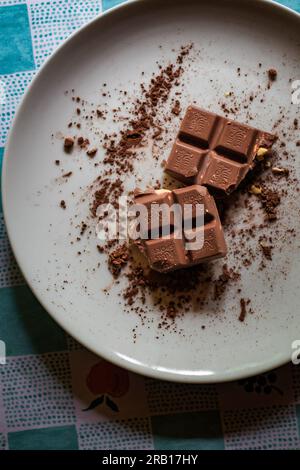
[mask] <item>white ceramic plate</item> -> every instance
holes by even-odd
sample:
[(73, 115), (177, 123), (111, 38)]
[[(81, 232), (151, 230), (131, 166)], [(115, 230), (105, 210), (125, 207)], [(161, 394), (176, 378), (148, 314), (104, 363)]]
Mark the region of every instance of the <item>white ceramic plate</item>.
[[(64, 131), (75, 106), (63, 93), (73, 87), (85, 100), (98, 101), (100, 83), (107, 82), (110, 90), (124, 87), (133, 95), (137, 93), (141, 70), (145, 71), (145, 80), (157, 69), (155, 61), (167, 62), (175, 57), (172, 50), (192, 41), (200, 53), (183, 78), (186, 84), (182, 106), (194, 101), (213, 110), (226, 91), (233, 89), (239, 99), (263, 82), (262, 73), (258, 74), (258, 63), (263, 62), (262, 71), (275, 66), (278, 71), (278, 79), (266, 96), (264, 104), (256, 101), (253, 110), (254, 124), (268, 130), (277, 119), (281, 105), (291, 124), (300, 107), (291, 104), (291, 80), (300, 79), (300, 15), (269, 1), (204, 1), (174, 0), (168, 1), (144, 0), (126, 4), (96, 19), (71, 37), (47, 62), (34, 80), (19, 109), (6, 148), (3, 173), (3, 194), (5, 218), (12, 247), (25, 277), (38, 299), (57, 322), (86, 347), (109, 360), (134, 371), (158, 378), (186, 382), (214, 382), (239, 378), (278, 366), (290, 360), (292, 340), (300, 339), (300, 272), (298, 239), (284, 246), (266, 272), (260, 273), (254, 268), (242, 274), (245, 297), (251, 297), (255, 314), (247, 317), (245, 324), (238, 322), (233, 308), (239, 300), (227, 295), (222, 306), (225, 313), (189, 313), (179, 320), (179, 327), (184, 330), (185, 336), (166, 332), (157, 339), (157, 312), (152, 314), (153, 324), (138, 328), (137, 342), (133, 343), (132, 330), (139, 321), (134, 314), (124, 313), (117, 286), (112, 286), (110, 296), (104, 295), (101, 289), (112, 282), (104, 261), (100, 269), (93, 271), (99, 260), (93, 239), (85, 240), (87, 253), (81, 257), (76, 256), (76, 248), (70, 244), (70, 217), (76, 213), (84, 219), (87, 208), (79, 202), (85, 188), (98, 174), (85, 156), (68, 157), (63, 153), (61, 140), (51, 138), (51, 132)], [(58, 169), (53, 162), (59, 158), (67, 170), (75, 173), (67, 183), (57, 182)], [(143, 165), (144, 183), (149, 183), (151, 161)], [(289, 203), (288, 210), (295, 215), (298, 204), (295, 200)], [(68, 208), (65, 212), (58, 206), (61, 199), (67, 200)], [(158, 165), (154, 175), (161, 179), (161, 169)], [(242, 109), (237, 117), (246, 118), (246, 110)], [(242, 78), (235, 72), (241, 66)], [(269, 292), (269, 283), (273, 283), (273, 292)], [(299, 175), (300, 164), (294, 169)], [(72, 190), (78, 197), (71, 198)], [(112, 121), (106, 124), (112, 130)], [(80, 163), (84, 170), (77, 171)], [(297, 216), (296, 230), (300, 221)]]

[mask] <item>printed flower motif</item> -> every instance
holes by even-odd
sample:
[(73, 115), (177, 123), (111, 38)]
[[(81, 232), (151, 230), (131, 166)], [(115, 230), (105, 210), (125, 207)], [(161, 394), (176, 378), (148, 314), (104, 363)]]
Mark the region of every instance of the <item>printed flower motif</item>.
[(94, 400), (92, 401), (88, 408), (83, 411), (87, 411), (95, 408), (100, 405), (105, 401), (106, 405), (113, 411), (118, 412), (119, 410), (117, 404), (109, 397), (119, 398), (127, 393), (129, 388), (129, 376), (127, 371), (103, 360), (92, 367), (86, 379), (86, 384), (91, 393), (99, 396)]
[(278, 394), (283, 395), (283, 391), (276, 386), (275, 384), (277, 380), (277, 376), (275, 372), (271, 372), (264, 375), (256, 376), (245, 379), (238, 381), (238, 385), (243, 387), (246, 392), (251, 393), (255, 392), (257, 394), (261, 394), (270, 395), (275, 390)]

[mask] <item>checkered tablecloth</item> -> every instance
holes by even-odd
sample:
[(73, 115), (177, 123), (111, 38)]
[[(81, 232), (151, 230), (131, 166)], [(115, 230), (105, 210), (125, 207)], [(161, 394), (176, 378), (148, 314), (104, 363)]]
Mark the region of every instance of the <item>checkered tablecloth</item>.
[[(147, 379), (119, 369), (103, 361), (80, 346), (53, 322), (43, 310), (26, 285), (11, 252), (5, 229), (0, 200), (0, 339), (6, 343), (7, 352), (6, 365), (0, 365), (0, 449), (214, 449), (300, 449), (300, 366), (287, 366), (250, 381), (220, 385), (182, 385)], [(19, 100), (38, 69), (53, 50), (74, 30), (108, 8), (121, 2), (114, 0), (0, 0), (0, 163), (2, 159), (8, 131)], [(300, 11), (300, 0), (286, 0), (281, 3)], [(111, 376), (118, 374), (119, 389), (112, 387)]]

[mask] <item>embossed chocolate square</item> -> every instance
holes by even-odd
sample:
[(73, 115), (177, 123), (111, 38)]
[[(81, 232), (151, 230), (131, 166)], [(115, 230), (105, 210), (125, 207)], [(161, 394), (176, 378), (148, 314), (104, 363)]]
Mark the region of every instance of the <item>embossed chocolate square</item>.
[(228, 119), (191, 105), (187, 110), (164, 171), (185, 184), (200, 184), (228, 194), (237, 188), (248, 172), (254, 166), (256, 154), (269, 152), (276, 139), (274, 135)]
[[(135, 208), (138, 214), (144, 213), (140, 220), (136, 221), (141, 230), (138, 238), (132, 240), (145, 256), (151, 268), (160, 272), (168, 272), (206, 262), (226, 256), (227, 250), (223, 232), (220, 221), (218, 211), (213, 198), (205, 187), (198, 185), (194, 185), (170, 191), (165, 189), (160, 190), (136, 191), (135, 196)], [(153, 207), (159, 215), (153, 219)], [(169, 217), (164, 209), (169, 209)]]

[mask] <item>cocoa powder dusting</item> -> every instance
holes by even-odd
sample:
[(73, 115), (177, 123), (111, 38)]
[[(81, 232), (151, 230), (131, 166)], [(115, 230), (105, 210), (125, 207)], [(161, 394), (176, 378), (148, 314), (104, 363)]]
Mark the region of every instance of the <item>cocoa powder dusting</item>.
[(124, 242), (124, 244), (120, 246), (113, 251), (109, 253), (108, 262), (108, 266), (114, 277), (118, 277), (122, 269), (123, 268), (127, 265), (129, 257), (127, 245)]
[(277, 207), (280, 203), (280, 196), (276, 190), (269, 189), (265, 187), (262, 188), (261, 199), (262, 205), (265, 212), (266, 216), (269, 221), (273, 221), (277, 220), (277, 213), (276, 209)]
[[(90, 208), (92, 216), (96, 217), (98, 207), (102, 204), (112, 204), (115, 209), (118, 209), (118, 198), (124, 194), (124, 180), (136, 171), (134, 165), (140, 160), (140, 153), (149, 137), (155, 140), (159, 140), (163, 130), (162, 123), (157, 112), (160, 107), (167, 101), (174, 86), (178, 86), (180, 78), (184, 70), (181, 64), (192, 48), (192, 44), (181, 48), (175, 64), (170, 64), (165, 67), (160, 66), (160, 70), (158, 74), (152, 77), (148, 86), (142, 83), (140, 87), (141, 91), (141, 98), (136, 99), (133, 104), (128, 126), (122, 129), (119, 135), (112, 133), (111, 135), (105, 134), (103, 146), (105, 152), (104, 161), (104, 170), (91, 187), (93, 194), (93, 200)], [(104, 250), (109, 253), (111, 247), (117, 243), (106, 243)], [(178, 110), (180, 105), (177, 99), (175, 105)], [(78, 142), (82, 145), (83, 139)]]
[(230, 281), (237, 281), (240, 277), (239, 273), (235, 272), (234, 271), (233, 269), (229, 269), (227, 265), (225, 263), (222, 268), (222, 273), (217, 279), (214, 283), (214, 300), (217, 300), (221, 298), (225, 291), (227, 286)]
[[(170, 327), (169, 319), (173, 321), (179, 316), (189, 311), (192, 305), (204, 306), (209, 298), (216, 302), (220, 301), (228, 285), (233, 284), (239, 280), (240, 275), (225, 264), (222, 268), (222, 274), (214, 280), (211, 264), (198, 265), (183, 271), (177, 271), (163, 274), (152, 270), (135, 260), (132, 254), (128, 258), (128, 268), (124, 273), (128, 283), (122, 294), (126, 306), (131, 307), (138, 304), (145, 305), (147, 296), (151, 296), (154, 300), (154, 304), (161, 313), (161, 327)], [(138, 309), (138, 313), (146, 313), (146, 309)]]
[[(177, 331), (176, 319), (192, 309), (199, 313), (207, 311), (210, 304), (222, 306), (223, 299), (228, 289), (235, 290), (240, 300), (239, 305), (234, 307), (240, 322), (244, 322), (248, 313), (252, 313), (249, 299), (242, 298), (241, 270), (247, 270), (258, 260), (258, 270), (264, 270), (271, 261), (277, 247), (272, 237), (280, 238), (281, 233), (278, 223), (280, 219), (280, 205), (287, 197), (287, 188), (298, 188), (298, 183), (287, 163), (294, 157), (288, 154), (282, 134), (278, 146), (280, 153), (270, 152), (260, 161), (255, 161), (254, 167), (233, 194), (225, 198), (217, 194), (216, 200), (229, 249), (235, 260), (233, 269), (228, 261), (200, 265), (184, 270), (163, 274), (150, 270), (146, 263), (137, 256), (134, 249), (127, 243), (120, 244), (117, 239), (98, 244), (95, 248), (107, 261), (107, 265), (116, 283), (121, 285), (119, 292), (120, 302), (126, 310), (136, 313), (143, 325), (152, 306), (159, 312), (158, 329)], [(100, 145), (93, 143), (91, 148), (89, 139), (80, 135), (67, 142), (66, 150), (76, 146), (84, 150), (89, 157), (88, 161), (100, 170), (97, 179), (89, 186), (91, 226), (100, 220), (109, 220), (110, 213), (98, 213), (98, 207), (103, 204), (111, 204), (117, 210), (119, 197), (126, 194), (128, 178), (140, 176), (139, 164), (143, 162), (144, 150), (151, 142), (153, 163), (160, 158), (153, 149), (156, 144), (169, 145), (166, 123), (178, 119), (182, 109), (179, 88), (180, 80), (185, 70), (185, 62), (194, 46), (190, 45), (181, 48), (174, 62), (165, 66), (158, 65), (158, 73), (154, 74), (148, 83), (141, 82), (139, 98), (131, 98), (129, 117), (119, 121), (120, 109), (113, 110), (114, 122), (122, 122), (123, 126), (120, 131), (102, 135)], [(219, 104), (225, 115), (236, 114), (242, 109), (247, 110), (247, 123), (253, 119), (249, 109), (258, 98), (262, 104), (266, 98), (260, 90), (253, 90), (239, 102), (233, 91), (228, 91), (226, 103), (220, 100)], [(71, 98), (76, 103), (75, 114), (86, 120), (93, 118), (105, 120), (108, 113), (103, 104), (95, 106), (91, 117), (83, 107), (84, 100), (76, 95)], [(277, 70), (268, 70), (269, 85), (277, 79)], [(103, 84), (101, 95), (106, 98), (110, 95), (109, 86)], [(84, 229), (79, 225), (80, 237), (89, 233), (88, 220)], [(274, 125), (273, 130), (278, 129), (284, 120), (283, 114)], [(104, 159), (98, 167), (98, 154), (104, 150)], [(298, 119), (288, 125), (298, 130)], [(241, 215), (240, 225), (234, 217), (238, 210)], [(124, 99), (129, 99), (127, 90), (121, 90)], [(153, 182), (153, 187), (161, 188), (161, 182)], [(289, 235), (295, 237), (295, 231), (290, 226)], [(240, 67), (236, 70), (239, 77), (244, 74)], [(77, 120), (71, 125), (80, 129), (80, 124)], [(266, 72), (262, 70), (263, 80), (266, 81)], [(72, 172), (61, 175), (68, 178)], [(132, 333), (136, 340), (136, 329)], [(299, 142), (295, 141), (295, 146), (300, 146)], [(160, 114), (163, 107), (165, 115)]]

